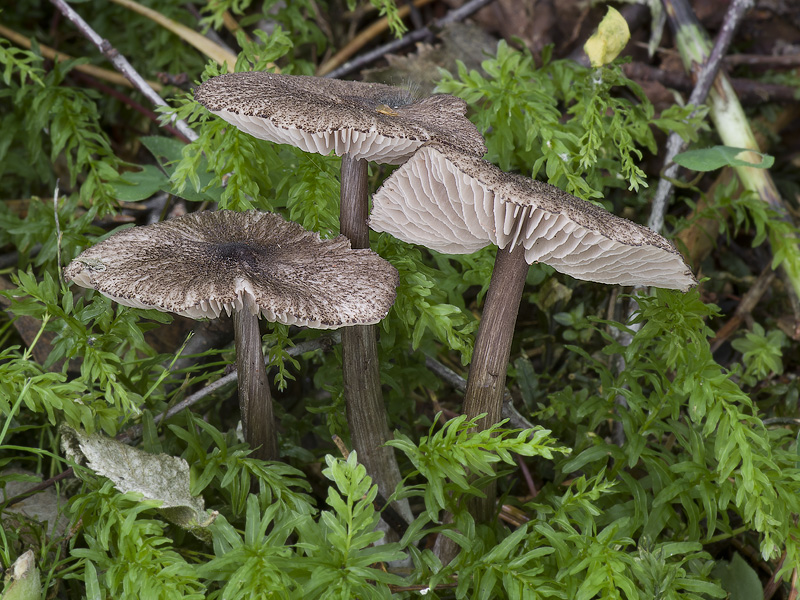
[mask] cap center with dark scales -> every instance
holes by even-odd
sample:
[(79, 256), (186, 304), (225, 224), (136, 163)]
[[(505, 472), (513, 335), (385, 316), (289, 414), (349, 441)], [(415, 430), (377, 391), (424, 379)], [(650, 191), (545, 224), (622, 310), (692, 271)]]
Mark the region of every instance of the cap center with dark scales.
[(272, 253), (270, 249), (261, 247), (256, 248), (249, 244), (235, 241), (212, 245), (212, 253), (221, 261), (233, 267), (245, 265), (251, 270), (256, 271), (263, 267), (265, 261), (271, 259)]

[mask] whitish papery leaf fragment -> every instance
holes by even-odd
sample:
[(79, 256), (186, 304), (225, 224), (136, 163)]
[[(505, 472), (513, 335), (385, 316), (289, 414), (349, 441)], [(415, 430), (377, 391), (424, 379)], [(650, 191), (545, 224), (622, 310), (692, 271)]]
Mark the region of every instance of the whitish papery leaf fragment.
[(142, 499), (160, 502), (159, 510), (166, 519), (202, 538), (207, 537), (201, 531), (213, 522), (217, 512), (206, 512), (202, 498), (193, 496), (190, 491), (190, 471), (188, 463), (184, 459), (164, 454), (152, 454), (99, 434), (87, 434), (64, 425), (61, 429), (62, 447), (67, 457), (80, 464), (84, 464), (94, 472), (111, 480), (117, 490), (123, 493), (135, 492), (141, 495)]

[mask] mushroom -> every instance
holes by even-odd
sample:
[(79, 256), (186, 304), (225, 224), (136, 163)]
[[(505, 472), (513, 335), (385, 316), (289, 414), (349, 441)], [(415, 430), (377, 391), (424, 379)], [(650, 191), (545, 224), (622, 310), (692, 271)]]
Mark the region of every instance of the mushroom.
[[(454, 254), (471, 253), (492, 243), (498, 246), (497, 256), (477, 335), (465, 394), (464, 411), (470, 418), (486, 413), (481, 425), (487, 427), (499, 421), (513, 332), (529, 264), (542, 262), (578, 279), (624, 285), (644, 285), (685, 290), (697, 283), (681, 255), (667, 239), (644, 227), (619, 217), (550, 185), (518, 175), (505, 173), (487, 161), (439, 144), (428, 144), (392, 174), (373, 196), (373, 210), (369, 222), (372, 230), (390, 233), (403, 241), (421, 244), (440, 252)], [(488, 508), (481, 513), (485, 521)], [(483, 506), (493, 506), (493, 499)]]
[[(436, 141), (461, 148), (465, 152), (479, 156), (486, 152), (484, 140), (473, 124), (465, 117), (466, 103), (459, 98), (440, 94), (415, 101), (406, 90), (388, 85), (264, 72), (245, 72), (221, 75), (207, 80), (195, 91), (195, 99), (214, 114), (257, 138), (294, 145), (304, 151), (342, 156), (341, 183), (340, 232), (350, 239), (354, 248), (369, 248), (367, 173), (367, 160), (393, 164), (401, 164), (426, 142)], [(347, 413), (353, 444), (384, 497), (390, 496), (401, 477), (392, 449), (383, 445), (390, 437), (381, 391), (375, 328), (356, 327), (342, 332), (343, 371)], [(408, 518), (411, 511), (403, 510)]]
[(219, 317), (223, 312), (234, 316), (235, 339), (241, 413), (245, 436), (258, 459), (275, 460), (278, 456), (277, 438), (274, 431), (271, 401), (258, 324), (258, 317), (279, 323), (325, 329), (376, 323), (386, 315), (395, 298), (398, 274), (392, 265), (368, 249), (351, 249), (350, 242), (343, 236), (326, 240), (275, 213), (218, 211), (193, 213), (161, 223), (124, 230), (81, 253), (64, 271), (65, 279), (95, 290), (123, 305), (175, 313), (195, 319)]
[(458, 97), (442, 94), (416, 100), (404, 89), (388, 85), (305, 76), (295, 76), (264, 72), (240, 72), (213, 77), (202, 84), (195, 92), (195, 99), (214, 114), (254, 137), (282, 144), (290, 144), (308, 152), (349, 157), (354, 160), (366, 159), (385, 164), (402, 164), (424, 143), (435, 141), (458, 147), (471, 154), (482, 155), (486, 150), (483, 139), (473, 124), (465, 117), (466, 103)]

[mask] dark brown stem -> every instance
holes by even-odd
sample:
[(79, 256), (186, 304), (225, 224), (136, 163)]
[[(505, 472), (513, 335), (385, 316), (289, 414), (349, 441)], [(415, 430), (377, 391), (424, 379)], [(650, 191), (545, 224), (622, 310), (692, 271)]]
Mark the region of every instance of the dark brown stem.
[[(485, 417), (479, 421), (478, 426), (482, 430), (498, 422), (501, 418), (504, 396), (506, 392), (505, 381), (515, 325), (529, 264), (525, 261), (523, 248), (516, 246), (510, 249), (498, 249), (495, 264), (478, 331), (467, 381), (462, 413), (471, 419), (485, 412)], [(471, 513), (477, 523), (488, 523), (494, 515), (496, 500), (496, 485), (493, 481), (484, 491), (486, 497), (472, 499), (469, 505)], [(434, 552), (443, 564), (449, 564), (459, 551), (459, 546), (447, 536), (439, 535), (434, 546)], [(452, 523), (452, 516), (448, 512), (443, 519), (443, 523)]]
[(267, 374), (265, 367), (258, 318), (253, 302), (249, 295), (245, 294), (245, 304), (242, 310), (235, 313), (234, 320), (237, 369), (239, 380), (239, 400), (245, 439), (254, 450), (250, 456), (264, 460), (278, 460), (278, 446)]
[[(510, 250), (498, 250), (496, 260), (477, 336), (467, 381), (463, 411), (469, 419), (487, 413), (478, 425), (482, 430), (498, 422), (501, 417), (507, 370), (517, 315), (528, 268), (522, 246), (516, 246)], [(488, 522), (494, 512), (496, 489), (494, 485), (485, 490), (486, 498), (475, 500), (471, 511), (478, 522)]]
[(771, 575), (767, 584), (764, 588), (763, 596), (763, 600), (770, 600), (778, 590), (782, 583), (782, 578), (776, 576), (783, 566), (784, 565), (787, 554), (786, 550), (784, 550), (779, 561)]
[[(357, 451), (359, 460), (377, 485), (380, 494), (387, 498), (394, 493), (395, 487), (402, 479), (393, 449), (383, 445), (391, 438), (381, 389), (379, 365), (377, 354), (377, 329), (375, 325), (342, 327), (342, 348), (343, 376), (348, 422), (353, 447)], [(350, 239), (353, 248), (369, 248), (367, 161), (345, 155), (342, 160), (341, 181), (340, 232)], [(410, 522), (412, 516), (407, 502), (397, 502), (396, 509)]]
[(340, 233), (350, 239), (352, 248), (369, 248), (368, 205), (368, 182), (367, 161), (363, 159), (355, 159), (347, 154), (342, 157), (341, 173), (340, 212)]
[(498, 249), (497, 256), (476, 340), (468, 377), (463, 412), (471, 419), (482, 413), (488, 414), (478, 425), (483, 429), (500, 421), (508, 362), (517, 315), (528, 268), (523, 247), (517, 246), (511, 251)]

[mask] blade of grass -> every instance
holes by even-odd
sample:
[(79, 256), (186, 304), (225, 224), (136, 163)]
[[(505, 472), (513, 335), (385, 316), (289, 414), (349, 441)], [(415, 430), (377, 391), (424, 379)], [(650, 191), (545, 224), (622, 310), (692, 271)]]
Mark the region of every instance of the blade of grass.
[(226, 65), (229, 72), (233, 72), (237, 57), (233, 54), (194, 30), (163, 15), (157, 11), (144, 6), (132, 0), (111, 0), (117, 4), (137, 13), (153, 21), (178, 36), (186, 42), (196, 48), (206, 56), (221, 65)]

